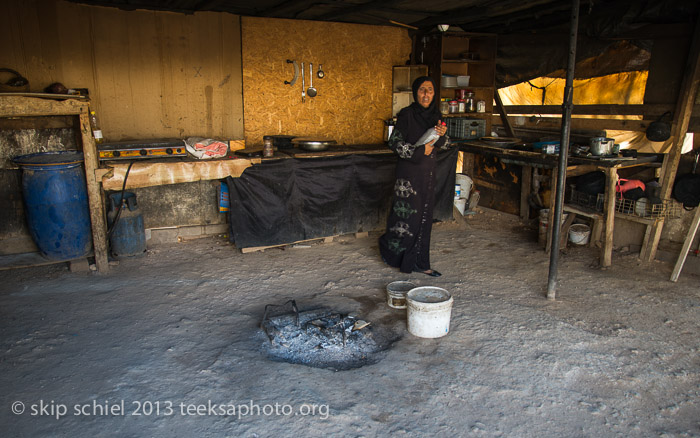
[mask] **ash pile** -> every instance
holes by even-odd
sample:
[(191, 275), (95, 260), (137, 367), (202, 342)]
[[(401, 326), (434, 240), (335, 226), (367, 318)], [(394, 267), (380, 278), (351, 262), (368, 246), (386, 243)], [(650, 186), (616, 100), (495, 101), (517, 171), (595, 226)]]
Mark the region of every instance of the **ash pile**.
[(281, 305), (266, 305), (261, 326), (269, 341), (264, 343), (263, 348), (270, 359), (320, 368), (328, 368), (336, 370), (347, 370), (378, 362), (381, 358), (378, 354), (388, 348), (398, 337), (388, 330), (384, 330), (352, 315), (343, 314), (328, 308), (319, 308), (300, 312), (295, 301), (291, 300)]

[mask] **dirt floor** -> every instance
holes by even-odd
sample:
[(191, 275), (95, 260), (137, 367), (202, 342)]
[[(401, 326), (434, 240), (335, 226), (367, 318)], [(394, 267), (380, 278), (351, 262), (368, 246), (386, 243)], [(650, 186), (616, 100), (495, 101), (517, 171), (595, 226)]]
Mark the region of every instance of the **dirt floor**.
[[(263, 437), (293, 436), (584, 437), (700, 437), (700, 290), (697, 276), (683, 273), (677, 284), (669, 281), (672, 266), (660, 262), (641, 264), (635, 254), (614, 253), (612, 269), (597, 269), (597, 250), (585, 247), (569, 248), (561, 258), (556, 302), (545, 299), (549, 259), (536, 242), (536, 230), (510, 216), (485, 211), (468, 221), (436, 224), (433, 233), (432, 266), (444, 274), (438, 279), (419, 274), (405, 275), (381, 263), (374, 233), (369, 238), (339, 237), (336, 241), (242, 254), (220, 237), (152, 247), (144, 257), (119, 261), (108, 274), (72, 273), (63, 265), (0, 272), (1, 343), (0, 382), (3, 389), (0, 416), (4, 436)], [(321, 305), (356, 314), (378, 328), (396, 333), (399, 339), (370, 365), (343, 372), (269, 360), (265, 354), (266, 336), (259, 328), (265, 304), (281, 304), (293, 297), (301, 310)], [(396, 279), (445, 288), (455, 296), (449, 335), (436, 339), (419, 339), (406, 331), (406, 312), (386, 306), (385, 286)]]

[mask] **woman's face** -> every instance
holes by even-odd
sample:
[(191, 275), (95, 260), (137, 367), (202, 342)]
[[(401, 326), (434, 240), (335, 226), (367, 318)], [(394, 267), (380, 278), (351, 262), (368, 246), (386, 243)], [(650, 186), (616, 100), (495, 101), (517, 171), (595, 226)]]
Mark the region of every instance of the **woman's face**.
[(424, 81), (420, 86), (417, 92), (418, 102), (422, 107), (427, 108), (429, 107), (434, 97), (435, 93), (432, 82), (430, 81)]

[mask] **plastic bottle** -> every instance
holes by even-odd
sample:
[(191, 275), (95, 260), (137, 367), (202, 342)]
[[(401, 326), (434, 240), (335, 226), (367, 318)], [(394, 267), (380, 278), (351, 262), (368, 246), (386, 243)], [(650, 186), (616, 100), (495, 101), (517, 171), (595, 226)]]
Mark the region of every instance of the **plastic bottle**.
[[(432, 141), (437, 140), (440, 136), (437, 132), (435, 128), (433, 127), (425, 131), (425, 132), (419, 139), (416, 143), (416, 145), (423, 145), (431, 142)], [(445, 122), (439, 122), (444, 126), (446, 126)]]
[(90, 123), (95, 141), (96, 144), (101, 144), (104, 140), (102, 132), (99, 123), (99, 121), (96, 115), (95, 111), (90, 111)]

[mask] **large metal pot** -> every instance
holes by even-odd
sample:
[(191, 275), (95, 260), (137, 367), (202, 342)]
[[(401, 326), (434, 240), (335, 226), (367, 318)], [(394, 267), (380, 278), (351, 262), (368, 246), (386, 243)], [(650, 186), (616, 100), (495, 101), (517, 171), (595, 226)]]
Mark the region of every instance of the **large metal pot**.
[(614, 143), (614, 138), (596, 137), (589, 138), (590, 153), (595, 156), (603, 156), (610, 155), (613, 153)]
[(292, 143), (297, 146), (301, 149), (314, 152), (327, 150), (331, 145), (335, 145), (337, 141), (328, 139), (320, 138), (303, 137), (293, 138)]

